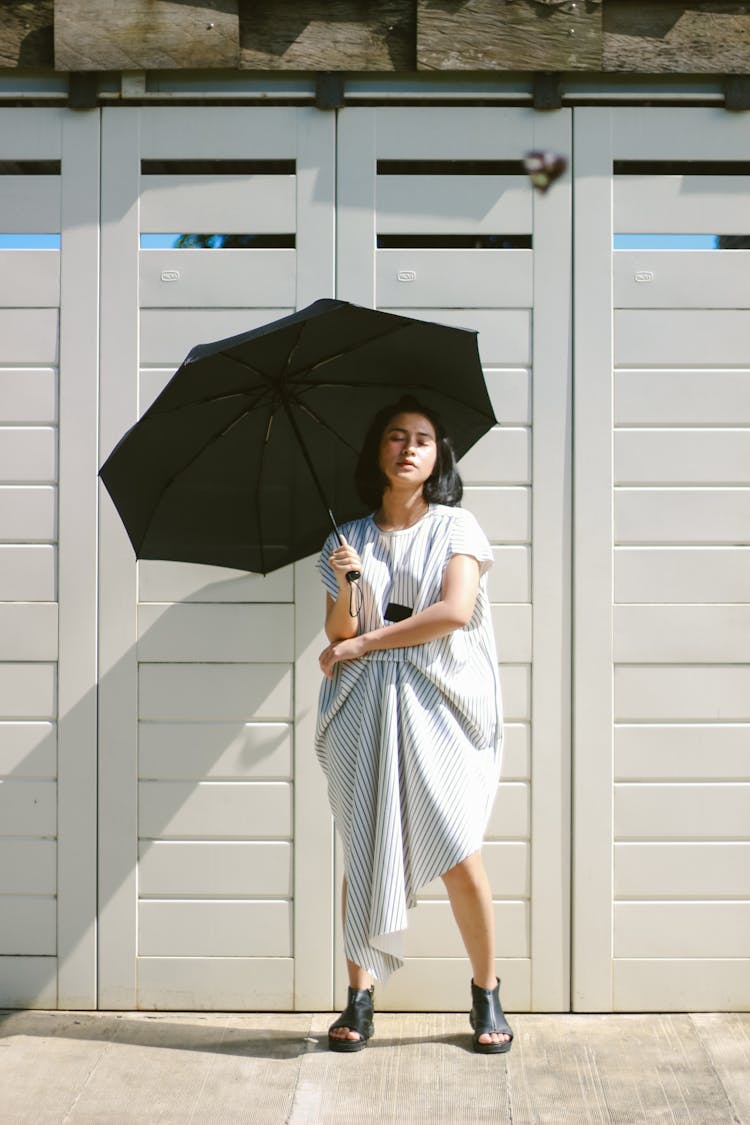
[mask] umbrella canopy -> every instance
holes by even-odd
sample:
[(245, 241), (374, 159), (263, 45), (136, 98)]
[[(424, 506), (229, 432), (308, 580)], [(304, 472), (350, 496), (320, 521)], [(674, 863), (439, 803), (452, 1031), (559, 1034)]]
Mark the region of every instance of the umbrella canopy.
[(99, 473), (124, 523), (138, 558), (200, 562), (266, 573), (319, 550), (333, 523), (331, 508), (341, 522), (367, 514), (354, 486), (354, 469), (369, 420), (378, 409), (409, 392), (442, 414), (459, 457), (495, 423), (478, 356), (476, 333), (330, 300), (319, 300), (306, 309), (246, 333), (193, 348), (158, 398), (118, 444)]

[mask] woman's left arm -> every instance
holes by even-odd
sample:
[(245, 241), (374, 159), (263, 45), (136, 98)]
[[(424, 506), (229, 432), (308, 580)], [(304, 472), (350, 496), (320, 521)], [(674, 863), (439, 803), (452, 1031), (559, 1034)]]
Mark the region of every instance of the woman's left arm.
[(408, 618), (349, 639), (332, 643), (321, 654), (319, 660), (322, 671), (330, 678), (336, 663), (346, 660), (355, 660), (372, 651), (419, 645), (443, 636), (467, 624), (473, 613), (479, 585), (479, 564), (472, 555), (453, 555), (444, 570), (440, 600)]

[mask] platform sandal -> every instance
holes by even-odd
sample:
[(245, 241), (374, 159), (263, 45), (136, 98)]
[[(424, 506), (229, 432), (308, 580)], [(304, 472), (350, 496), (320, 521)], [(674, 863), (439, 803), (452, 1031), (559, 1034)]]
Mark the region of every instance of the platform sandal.
[[(505, 1017), (499, 998), (500, 979), (498, 979), (494, 989), (482, 989), (471, 982), (472, 1008), (469, 1017), (471, 1025), (474, 1031), (473, 1046), (475, 1052), (484, 1054), (505, 1053), (509, 1051), (512, 1045), (513, 1033)], [(506, 1034), (511, 1037), (506, 1041), (481, 1043), (479, 1039), (482, 1034), (493, 1034), (491, 1033)]]
[[(347, 1007), (338, 1019), (330, 1026), (328, 1036), (328, 1046), (331, 1051), (342, 1052), (356, 1052), (366, 1047), (368, 1040), (374, 1035), (373, 1015), (374, 986), (368, 989), (357, 990), (349, 986)], [(344, 1027), (359, 1034), (360, 1038), (355, 1040), (339, 1037), (331, 1036), (330, 1032), (335, 1029)]]

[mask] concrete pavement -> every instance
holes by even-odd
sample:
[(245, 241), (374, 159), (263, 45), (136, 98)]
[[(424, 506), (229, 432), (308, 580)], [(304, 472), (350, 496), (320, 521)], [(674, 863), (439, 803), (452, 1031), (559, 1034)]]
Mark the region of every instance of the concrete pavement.
[(516, 1039), (511, 1054), (489, 1057), (471, 1053), (467, 1018), (456, 1014), (376, 1014), (376, 1036), (365, 1051), (352, 1055), (331, 1054), (325, 1047), (330, 1014), (107, 1013), (0, 1011), (0, 1125), (283, 1125), (353, 1125), (443, 1122), (503, 1125), (615, 1123), (619, 1125), (750, 1125), (750, 1014), (510, 1015)]

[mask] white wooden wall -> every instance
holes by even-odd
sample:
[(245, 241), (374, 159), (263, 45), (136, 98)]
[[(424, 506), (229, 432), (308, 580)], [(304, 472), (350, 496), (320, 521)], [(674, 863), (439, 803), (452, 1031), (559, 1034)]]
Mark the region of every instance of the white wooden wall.
[[(497, 936), (497, 967), (509, 1008), (564, 1009), (568, 1006), (569, 675), (570, 395), (570, 193), (567, 181), (545, 199), (535, 198), (524, 174), (473, 174), (468, 161), (513, 161), (530, 148), (570, 149), (570, 112), (541, 115), (523, 109), (345, 109), (339, 116), (338, 199), (338, 294), (363, 304), (479, 330), (479, 346), (496, 415), (503, 421), (468, 454), (461, 466), (466, 488), (463, 503), (475, 512), (493, 544), (495, 556), (490, 582), (507, 722), (504, 767), (484, 853), (493, 891)], [(426, 888), (409, 922), (406, 965), (378, 995), (378, 1007), (465, 1009), (471, 974), (441, 880)], [(531, 235), (534, 249), (377, 248), (377, 236), (432, 235), (438, 244), (454, 235)], [(459, 162), (430, 172), (378, 167), (378, 161)], [(343, 999), (344, 971), (339, 964), (338, 1003)]]
[[(612, 252), (612, 231), (747, 233), (750, 222), (746, 176), (613, 176), (613, 160), (735, 160), (748, 150), (748, 119), (719, 110), (589, 109), (553, 113), (473, 107), (346, 108), (337, 115), (306, 109), (217, 107), (0, 111), (0, 161), (61, 160), (60, 175), (0, 175), (0, 232), (63, 232), (60, 251), (0, 251), (0, 1005), (127, 1008), (328, 1008), (343, 990), (334, 845), (322, 777), (312, 752), (324, 596), (310, 559), (266, 579), (212, 568), (150, 562), (138, 564), (95, 470), (195, 342), (227, 335), (328, 295), (476, 328), (500, 427), (464, 459), (467, 500), (496, 548), (491, 582), (508, 727), (504, 768), (485, 852), (495, 900), (498, 966), (508, 1008), (533, 1010), (742, 1009), (748, 1006), (750, 823), (748, 624), (750, 349), (747, 252)], [(427, 888), (412, 919), (406, 967), (378, 997), (379, 1008), (466, 1008), (468, 969), (440, 884)], [(535, 147), (570, 151), (575, 112), (574, 172), (542, 198), (519, 175), (377, 170), (379, 161), (508, 161)], [(294, 250), (141, 251), (141, 232), (294, 233)], [(377, 236), (531, 235), (528, 249), (377, 248)], [(295, 160), (295, 173), (233, 172), (141, 173), (141, 160)]]
[[(3, 250), (0, 254), (0, 870), (0, 1002), (5, 1006), (95, 1007), (96, 857), (96, 542), (99, 115), (33, 109), (0, 111), (0, 161), (27, 162), (24, 173), (0, 175), (0, 223), (3, 233), (62, 233), (61, 250)], [(34, 163), (61, 162), (61, 172), (33, 174)]]
[[(102, 501), (101, 585), (100, 858), (100, 1003), (105, 1007), (258, 1009), (327, 1006), (331, 991), (331, 828), (321, 775), (311, 752), (309, 703), (318, 679), (312, 669), (320, 635), (322, 594), (309, 562), (264, 578), (218, 568), (149, 562), (137, 565), (107, 496)], [(105, 111), (103, 125), (102, 460), (127, 426), (148, 406), (192, 346), (270, 321), (333, 291), (333, 118), (314, 110), (136, 109)], [(138, 250), (141, 233), (202, 232), (295, 234), (296, 249)], [(141, 174), (141, 160), (296, 160), (294, 174), (212, 171)]]
[(750, 180), (746, 175), (718, 174), (612, 174), (613, 161), (734, 161), (747, 155), (750, 132), (748, 117), (715, 110), (590, 110), (579, 111), (576, 135), (576, 208), (587, 220), (576, 229), (576, 530), (574, 1007), (583, 1010), (679, 1010), (746, 1009), (750, 1003), (750, 625), (750, 296), (748, 251), (617, 251), (612, 255), (612, 232), (750, 234)]

